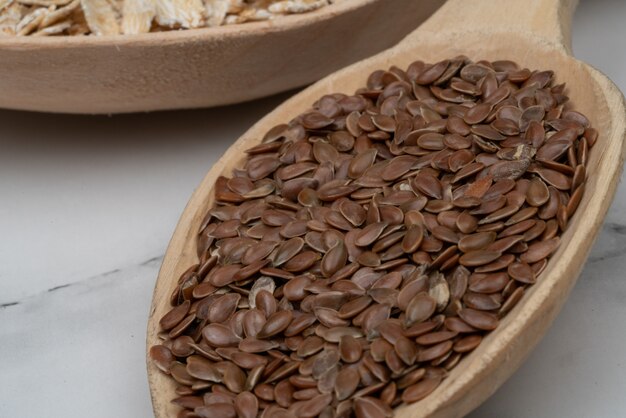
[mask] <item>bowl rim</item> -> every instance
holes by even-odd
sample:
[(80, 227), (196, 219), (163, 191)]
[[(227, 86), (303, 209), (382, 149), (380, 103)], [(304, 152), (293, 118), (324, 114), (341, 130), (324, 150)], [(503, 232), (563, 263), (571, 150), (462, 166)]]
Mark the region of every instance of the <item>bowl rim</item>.
[(218, 39), (240, 38), (250, 36), (257, 36), (267, 33), (285, 32), (293, 29), (307, 26), (317, 22), (333, 19), (337, 16), (363, 8), (373, 3), (380, 2), (385, 0), (335, 0), (334, 3), (309, 12), (285, 15), (281, 15), (274, 19), (269, 20), (211, 27), (153, 32), (130, 35), (125, 34), (96, 36), (73, 36), (69, 35), (45, 37), (15, 36), (0, 37), (0, 49), (30, 48), (35, 47), (58, 48), (66, 48), (92, 46), (110, 47), (127, 46), (153, 46), (158, 43), (163, 44), (170, 44), (211, 40)]

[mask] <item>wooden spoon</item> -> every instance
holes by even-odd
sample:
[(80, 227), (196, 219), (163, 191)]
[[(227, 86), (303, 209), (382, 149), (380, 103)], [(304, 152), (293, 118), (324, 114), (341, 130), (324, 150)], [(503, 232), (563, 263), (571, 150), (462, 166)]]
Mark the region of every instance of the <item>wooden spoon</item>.
[[(571, 20), (575, 5), (575, 1), (543, 0), (502, 0), (495, 2), (480, 0), (450, 0), (421, 27), (392, 49), (333, 74), (291, 98), (256, 124), (236, 142), (210, 171), (193, 195), (181, 218), (167, 251), (156, 286), (148, 328), (147, 346), (158, 343), (158, 320), (168, 309), (168, 297), (179, 274), (196, 261), (195, 240), (197, 230), (207, 207), (213, 204), (213, 184), (220, 174), (228, 174), (244, 160), (243, 150), (258, 143), (268, 129), (279, 123), (287, 122), (308, 108), (320, 96), (334, 92), (351, 93), (364, 83), (372, 71), (394, 65), (405, 68), (414, 60), (433, 62), (463, 54), (474, 60), (490, 60), (509, 59), (531, 69), (553, 69), (559, 82), (566, 82), (570, 98), (576, 109), (586, 115), (599, 132), (599, 139), (590, 153), (586, 193), (562, 240), (560, 248), (550, 260), (538, 283), (531, 287), (517, 307), (505, 317), (498, 328), (486, 337), (480, 346), (457, 366), (436, 390), (422, 401), (397, 409), (396, 417), (460, 417), (472, 410), (492, 394), (521, 364), (546, 331), (565, 301), (581, 270), (611, 202), (620, 174), (625, 151), (626, 115), (623, 97), (612, 82), (598, 71), (571, 56), (570, 38)], [(174, 416), (175, 407), (169, 403), (174, 396), (174, 383), (148, 362), (148, 371), (155, 414), (159, 418)]]

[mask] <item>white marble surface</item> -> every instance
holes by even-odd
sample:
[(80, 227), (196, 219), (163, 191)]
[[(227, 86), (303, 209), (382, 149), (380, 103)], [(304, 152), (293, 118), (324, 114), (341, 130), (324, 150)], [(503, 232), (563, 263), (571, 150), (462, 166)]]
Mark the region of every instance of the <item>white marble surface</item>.
[[(131, 418), (152, 416), (144, 364), (145, 327), (152, 289), (165, 247), (188, 197), (209, 167), (238, 135), (287, 96), (283, 95), (247, 104), (220, 109), (106, 117), (79, 117), (0, 111), (0, 326), (0, 417), (58, 417)], [(626, 313), (626, 186), (621, 185), (602, 232), (575, 290), (549, 333), (519, 371), (497, 393), (470, 416), (474, 418), (599, 417), (626, 417), (626, 358), (624, 354)], [(605, 72), (626, 92), (626, 55), (623, 44), (626, 34), (626, 2), (619, 0), (585, 1), (579, 6), (574, 25), (574, 49), (577, 56)]]

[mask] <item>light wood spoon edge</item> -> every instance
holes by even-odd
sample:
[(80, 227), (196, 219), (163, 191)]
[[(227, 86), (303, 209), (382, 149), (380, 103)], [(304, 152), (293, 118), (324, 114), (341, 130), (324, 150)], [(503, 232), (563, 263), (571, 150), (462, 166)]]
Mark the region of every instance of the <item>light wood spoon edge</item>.
[[(518, 368), (545, 333), (561, 308), (577, 279), (609, 208), (620, 177), (626, 146), (626, 113), (623, 96), (614, 84), (600, 72), (570, 56), (570, 27), (575, 1), (548, 0), (484, 2), (480, 0), (450, 0), (433, 17), (396, 47), (346, 68), (327, 77), (288, 100), (258, 122), (236, 141), (209, 172), (191, 198), (178, 224), (165, 256), (155, 289), (148, 327), (147, 346), (158, 343), (158, 320), (168, 309), (168, 299), (174, 283), (182, 272), (197, 260), (195, 249), (196, 232), (205, 210), (213, 203), (212, 189), (217, 176), (229, 173), (243, 161), (244, 150), (257, 143), (271, 126), (290, 120), (306, 109), (323, 94), (338, 92), (350, 93), (363, 84), (371, 71), (394, 64), (403, 68), (416, 59), (432, 62), (464, 53), (474, 60), (512, 59), (531, 69), (554, 69), (559, 82), (567, 82), (569, 95), (575, 108), (588, 116), (599, 133), (599, 140), (590, 152), (586, 193), (562, 240), (561, 247), (551, 259), (539, 282), (530, 288), (522, 300), (484, 341), (452, 371), (436, 391), (423, 400), (398, 409), (395, 416), (403, 418), (434, 417), (461, 417), (482, 403)], [(148, 361), (148, 375), (156, 418), (173, 417), (177, 408), (169, 402), (174, 396), (174, 384)]]

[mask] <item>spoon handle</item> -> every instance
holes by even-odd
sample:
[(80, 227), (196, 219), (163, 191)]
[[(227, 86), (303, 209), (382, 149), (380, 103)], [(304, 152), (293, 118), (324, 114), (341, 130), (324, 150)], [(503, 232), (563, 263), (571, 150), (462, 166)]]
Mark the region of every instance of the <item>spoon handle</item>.
[(542, 38), (542, 42), (547, 42), (571, 55), (571, 31), (572, 19), (578, 0), (500, 0), (496, 1), (480, 0), (449, 0), (421, 26), (406, 38), (419, 38), (427, 32), (444, 36), (455, 33), (484, 31), (486, 35), (493, 36), (504, 32), (521, 34), (536, 38)]

